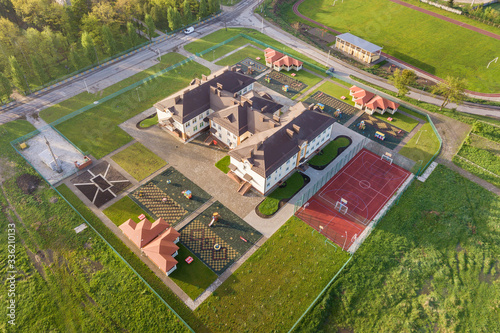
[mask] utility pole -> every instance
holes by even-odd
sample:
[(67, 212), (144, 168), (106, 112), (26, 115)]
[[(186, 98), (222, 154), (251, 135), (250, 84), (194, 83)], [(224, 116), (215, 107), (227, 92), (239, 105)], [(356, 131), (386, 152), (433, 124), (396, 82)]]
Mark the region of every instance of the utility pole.
[(90, 95), (90, 92), (88, 86), (86, 82), (86, 79), (84, 79), (84, 83), (88, 94), (89, 93)]
[(261, 29), (261, 33), (263, 33), (264, 25), (263, 20), (263, 16), (262, 18), (262, 22)]
[(46, 137), (44, 135), (45, 141), (45, 142), (47, 145), (50, 153), (53, 159), (56, 166), (56, 172), (61, 173), (62, 171), (62, 169), (55, 155), (52, 150), (50, 145)]

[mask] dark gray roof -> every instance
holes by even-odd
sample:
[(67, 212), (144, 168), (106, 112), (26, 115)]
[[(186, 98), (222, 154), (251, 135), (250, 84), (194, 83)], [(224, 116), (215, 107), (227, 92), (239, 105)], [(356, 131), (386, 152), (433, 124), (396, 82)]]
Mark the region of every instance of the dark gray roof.
[(233, 94), (256, 81), (251, 77), (235, 71), (228, 70), (220, 74), (215, 74), (216, 76), (200, 84), (196, 83), (189, 87), (183, 92), (177, 93), (153, 105), (160, 110), (169, 109), (173, 114), (173, 118), (182, 123), (185, 123), (210, 108), (210, 87), (214, 87)]
[[(300, 150), (300, 146), (306, 141), (309, 142), (334, 123), (335, 119), (326, 114), (321, 113), (309, 110), (305, 110), (299, 115), (290, 121), (284, 126), (264, 132), (260, 133), (261, 135), (249, 138), (246, 142), (235, 149), (229, 152), (229, 155), (239, 160), (248, 160), (253, 165), (251, 169), (258, 174), (266, 178)], [(261, 141), (262, 135), (269, 134), (269, 136)], [(292, 137), (288, 133), (293, 133)], [(298, 133), (295, 129), (299, 128)]]
[(338, 35), (336, 37), (341, 39), (347, 42), (357, 46), (364, 50), (368, 51), (369, 52), (374, 53), (382, 49), (383, 48), (377, 45), (376, 45), (350, 33), (346, 33)]

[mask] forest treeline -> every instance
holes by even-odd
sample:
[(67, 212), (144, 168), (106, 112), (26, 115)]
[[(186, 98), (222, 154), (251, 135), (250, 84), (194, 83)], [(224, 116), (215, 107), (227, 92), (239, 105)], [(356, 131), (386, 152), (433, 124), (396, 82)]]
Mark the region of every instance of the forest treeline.
[[(62, 5), (54, 0), (0, 0), (0, 101), (6, 103), (14, 90), (22, 94), (28, 94), (35, 88), (91, 65), (98, 64), (103, 60), (145, 42), (150, 38), (157, 36), (154, 30), (172, 31), (216, 12), (220, 6), (220, 0), (71, 0), (71, 3)], [(135, 20), (143, 21), (144, 25)]]

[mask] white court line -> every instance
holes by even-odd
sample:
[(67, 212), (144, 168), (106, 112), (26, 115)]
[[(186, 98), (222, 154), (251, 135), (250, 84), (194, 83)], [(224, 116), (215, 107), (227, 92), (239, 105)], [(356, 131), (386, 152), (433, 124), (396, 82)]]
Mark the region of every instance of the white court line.
[[(317, 194), (320, 198), (334, 206), (336, 205), (331, 201), (325, 197), (327, 189), (331, 191), (328, 187), (343, 174), (345, 174), (356, 181), (360, 182), (360, 180), (356, 178), (352, 175), (345, 172), (350, 166), (350, 164), (354, 163), (359, 157), (363, 157), (367, 155), (373, 158), (376, 158), (376, 155), (366, 150), (362, 150), (359, 155), (358, 155), (344, 166), (342, 172), (338, 173), (328, 182), (327, 181), (328, 186), (324, 185), (325, 189)], [(409, 176), (408, 172), (404, 175), (399, 177), (392, 177), (385, 182), (381, 189), (382, 191), (389, 183), (398, 178), (402, 178), (399, 184), (393, 192), (389, 196), (383, 195), (380, 191), (376, 190), (370, 186), (370, 189), (380, 196), (384, 199), (385, 198), (383, 205), (380, 206), (377, 212), (380, 211), (380, 208), (385, 206), (387, 202), (401, 186), (404, 182)], [(390, 164), (390, 169), (385, 173), (389, 175), (393, 174), (392, 170), (402, 171)], [(364, 221), (371, 220), (367, 217), (363, 222), (348, 213), (353, 219), (360, 222), (364, 225)], [(371, 197), (371, 199), (366, 207), (367, 212), (368, 214), (368, 207), (377, 196), (376, 195)], [(357, 196), (366, 204), (362, 198), (353, 191), (345, 190), (344, 191), (353, 193)], [(363, 162), (354, 174), (358, 172), (365, 163), (364, 158), (363, 158)], [(370, 172), (370, 174), (378, 178), (382, 178), (383, 177), (378, 177), (374, 174)], [(342, 186), (347, 183), (347, 180), (340, 185)], [(342, 187), (334, 189), (337, 191), (342, 189)], [(377, 159), (375, 159), (371, 165), (373, 166)], [(357, 204), (353, 209), (358, 208)]]
[[(328, 227), (333, 221), (336, 217), (338, 217), (342, 219), (346, 222), (352, 227), (357, 229), (357, 230), (362, 232), (365, 229), (354, 224), (347, 220), (343, 219), (341, 215), (335, 210), (332, 211), (328, 206), (326, 206), (319, 201), (314, 199), (308, 202), (315, 202), (329, 213), (327, 214), (333, 217), (326, 223), (325, 221), (325, 227)], [(306, 215), (305, 210), (307, 208), (301, 207), (304, 211), (305, 216)], [(316, 218), (315, 219), (319, 221), (319, 220), (320, 219)], [(365, 227), (367, 225), (361, 224)], [(336, 224), (335, 222), (334, 225)]]

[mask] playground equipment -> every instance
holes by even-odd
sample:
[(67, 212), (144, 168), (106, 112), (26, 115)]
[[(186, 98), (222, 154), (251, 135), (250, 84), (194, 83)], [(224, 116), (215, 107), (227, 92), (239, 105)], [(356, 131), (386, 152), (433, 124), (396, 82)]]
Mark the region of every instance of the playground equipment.
[(217, 251), (221, 249), (221, 245), (219, 244), (214, 244), (214, 250), (215, 250)]
[(324, 111), (325, 105), (321, 103), (317, 103), (317, 105), (321, 111)]
[(270, 83), (271, 79), (269, 75), (266, 75), (265, 77), (265, 81), (268, 83)]
[(338, 118), (342, 118), (342, 111), (339, 109), (337, 109), (334, 113), (334, 117)]
[(216, 222), (217, 222), (220, 216), (217, 212), (214, 212), (212, 216), (212, 217), (211, 221), (208, 226), (210, 227)]
[(284, 92), (288, 92), (289, 86), (288, 85), (284, 85), (283, 84), (282, 89)]
[(240, 235), (240, 239), (245, 242), (248, 242), (248, 240), (247, 240), (241, 236)]
[(80, 170), (82, 170), (88, 166), (92, 164), (92, 160), (87, 156), (84, 156), (83, 162), (74, 161), (74, 165)]
[(192, 194), (190, 190), (185, 190), (181, 192), (188, 200), (192, 199)]
[(385, 134), (381, 132), (377, 131), (375, 133), (375, 137), (383, 141), (385, 140)]
[(171, 184), (171, 180), (169, 179), (167, 179), (166, 182), (167, 184)]
[(366, 126), (364, 121), (360, 121), (362, 122), (358, 123), (358, 125), (357, 125), (360, 130), (365, 130)]

